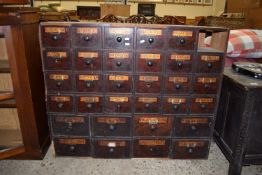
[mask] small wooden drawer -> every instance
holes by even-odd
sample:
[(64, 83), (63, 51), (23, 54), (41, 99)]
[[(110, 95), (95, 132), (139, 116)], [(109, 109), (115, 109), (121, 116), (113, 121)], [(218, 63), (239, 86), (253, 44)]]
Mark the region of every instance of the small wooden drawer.
[(175, 117), (174, 124), (174, 128), (173, 136), (176, 137), (208, 137), (210, 136), (210, 132), (212, 121), (212, 117), (206, 117), (200, 116), (202, 117), (188, 116), (184, 117), (180, 116), (182, 117)]
[(75, 47), (95, 48), (102, 48), (102, 31), (101, 27), (93, 26), (80, 26), (78, 27), (72, 27), (72, 45)]
[(106, 87), (105, 91), (110, 93), (131, 93), (132, 91), (132, 76), (127, 74), (107, 74), (104, 79), (106, 84), (105, 89)]
[(156, 52), (138, 52), (136, 56), (136, 72), (161, 72), (163, 67), (162, 64), (163, 66), (164, 55), (162, 53)]
[(176, 139), (178, 140), (173, 140), (172, 150), (173, 152), (172, 154), (173, 158), (178, 159), (206, 159), (208, 155), (209, 149), (209, 141), (207, 140), (196, 140), (190, 139), (192, 140), (186, 139)]
[(216, 94), (219, 88), (220, 83), (220, 79), (219, 76), (215, 75), (206, 75), (202, 74), (204, 75), (196, 75), (194, 78), (193, 85), (193, 89), (195, 93), (200, 94)]
[(189, 101), (188, 97), (176, 96), (167, 96), (163, 97), (163, 110), (165, 114), (179, 114), (184, 113), (182, 114), (187, 114), (189, 110), (189, 104), (188, 106)]
[(77, 107), (78, 112), (83, 113), (102, 113), (103, 101), (103, 97), (100, 95), (95, 95), (91, 96), (78, 96), (76, 97)]
[(135, 75), (135, 92), (140, 93), (159, 93), (161, 92), (162, 76), (158, 75), (149, 75), (143, 74), (145, 75)]
[(136, 47), (138, 50), (153, 49), (153, 50), (158, 49), (163, 49), (165, 45), (165, 35), (164, 30), (160, 28), (158, 29), (152, 29), (142, 28), (138, 28), (136, 34), (137, 32), (137, 40)]
[(47, 103), (48, 111), (51, 112), (73, 112), (73, 96), (71, 95), (48, 95), (47, 98)]
[(100, 74), (94, 74), (82, 73), (78, 73), (75, 78), (76, 80), (76, 87), (79, 92), (98, 92), (96, 93), (102, 92), (103, 82), (103, 76)]
[(133, 153), (134, 157), (168, 157), (169, 151), (170, 140), (164, 139), (135, 139), (133, 143)]
[(75, 49), (74, 53), (74, 57), (75, 65), (76, 69), (80, 70), (91, 71), (101, 71), (102, 69), (102, 65), (103, 55), (100, 51), (94, 50), (81, 49), (77, 48), (79, 49)]
[(216, 112), (214, 111), (216, 107), (216, 97), (214, 96), (198, 96), (196, 97), (192, 97), (191, 102), (191, 113), (194, 114), (210, 114)]
[(120, 117), (112, 116), (114, 117), (106, 116), (93, 116), (92, 119), (92, 132), (93, 136), (109, 136), (126, 137), (130, 137), (131, 135), (131, 130), (132, 122), (130, 117)]
[(72, 76), (70, 72), (47, 72), (49, 73), (45, 73), (46, 85), (48, 91), (50, 92), (54, 92), (58, 91), (59, 92), (68, 91), (72, 91)]
[(105, 30), (105, 34), (104, 45), (105, 49), (129, 49), (129, 50), (134, 48), (134, 29), (125, 27), (126, 28), (116, 27), (106, 27)]
[(192, 71), (192, 65), (193, 55), (191, 52), (185, 53), (187, 52), (173, 52), (169, 54), (168, 53), (166, 64), (167, 64), (166, 67), (168, 73), (188, 73)]
[(118, 96), (112, 95), (104, 97), (106, 98), (105, 100), (106, 104), (105, 111), (111, 113), (132, 113), (133, 100), (132, 96), (122, 96), (116, 95)]
[(196, 72), (205, 73), (220, 73), (222, 71), (223, 63), (223, 54), (204, 53), (203, 53), (201, 53), (197, 55), (198, 59), (196, 68)]
[(68, 70), (72, 68), (72, 63), (70, 55), (70, 53), (68, 50), (68, 49), (61, 48), (57, 48), (53, 49), (49, 48), (50, 49), (46, 49), (43, 51), (43, 55), (44, 59), (43, 60), (44, 64), (44, 68), (48, 70), (57, 70), (59, 69), (64, 70)]
[(136, 96), (135, 99), (135, 113), (159, 113), (161, 108), (160, 96), (150, 96), (146, 95), (142, 96), (142, 95), (140, 96)]
[(131, 146), (130, 140), (117, 140), (99, 139), (95, 139), (93, 140), (94, 148), (94, 157), (99, 158), (130, 158), (131, 148), (130, 144)]
[(51, 122), (50, 124), (52, 129), (52, 134), (55, 135), (59, 135), (78, 136), (89, 136), (89, 118), (86, 116), (81, 116), (73, 115), (75, 116), (63, 115), (50, 115), (49, 118)]
[(45, 47), (69, 47), (70, 42), (69, 37), (70, 34), (69, 27), (65, 26), (43, 26), (41, 27), (42, 39), (42, 45)]
[(134, 136), (170, 136), (171, 134), (172, 121), (173, 121), (172, 117), (156, 115), (137, 115), (135, 116), (134, 117)]
[(58, 137), (60, 138), (54, 138), (54, 145), (56, 156), (82, 156), (82, 157), (86, 156), (90, 156), (90, 139), (88, 138), (76, 137), (68, 138), (62, 138)]
[(175, 75), (166, 75), (165, 78), (165, 89), (164, 89), (166, 94), (184, 94), (189, 93), (191, 84), (191, 75), (181, 75), (177, 74)]
[(106, 52), (104, 57), (105, 59), (104, 64), (105, 62), (105, 70), (110, 71), (122, 71), (129, 72), (133, 71), (133, 54), (132, 52), (128, 52), (122, 51), (123, 52), (115, 51), (108, 51), (110, 52)]
[(170, 28), (169, 30), (169, 34), (170, 38), (168, 42), (169, 46), (168, 45), (169, 49), (182, 50), (194, 50), (196, 46), (196, 32), (192, 30), (178, 29), (174, 29)]

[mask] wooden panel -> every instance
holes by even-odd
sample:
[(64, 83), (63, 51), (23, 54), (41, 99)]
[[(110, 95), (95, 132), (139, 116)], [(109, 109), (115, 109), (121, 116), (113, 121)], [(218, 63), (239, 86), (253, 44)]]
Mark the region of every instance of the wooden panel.
[(239, 0), (227, 0), (227, 11), (231, 13), (243, 12), (243, 10), (248, 9), (261, 7), (262, 5), (262, 0), (241, 0), (241, 3), (239, 3)]
[(130, 5), (114, 4), (102, 4), (100, 5), (101, 9), (101, 14), (100, 16), (102, 17), (109, 14), (112, 14), (116, 16), (122, 16), (126, 17), (130, 16)]
[(262, 8), (255, 8), (257, 9), (248, 10), (250, 11), (246, 12), (246, 16), (247, 26), (250, 28), (258, 29), (262, 29), (262, 16), (257, 14), (261, 14), (262, 10)]

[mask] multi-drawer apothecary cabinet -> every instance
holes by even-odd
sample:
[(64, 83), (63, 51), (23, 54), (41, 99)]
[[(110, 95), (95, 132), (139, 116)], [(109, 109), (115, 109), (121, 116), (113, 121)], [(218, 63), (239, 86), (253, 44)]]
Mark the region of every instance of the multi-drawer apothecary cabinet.
[[(42, 51), (42, 59), (44, 67), (46, 90), (46, 100), (50, 126), (56, 154), (60, 156), (87, 156), (109, 158), (154, 157), (187, 158), (207, 158), (218, 100), (222, 75), (224, 54), (228, 37), (228, 30), (221, 28), (211, 28), (159, 25), (112, 24), (96, 23), (71, 23), (42, 23), (40, 27)], [(203, 42), (207, 37), (212, 41), (208, 44)]]

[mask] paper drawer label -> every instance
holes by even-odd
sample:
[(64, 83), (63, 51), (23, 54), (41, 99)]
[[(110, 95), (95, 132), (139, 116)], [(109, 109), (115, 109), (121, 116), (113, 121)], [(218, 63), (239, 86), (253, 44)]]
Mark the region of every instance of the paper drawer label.
[(139, 123), (143, 123), (154, 124), (166, 124), (168, 122), (168, 118), (166, 117), (140, 117), (139, 119)]
[(80, 97), (80, 102), (91, 103), (96, 103), (100, 101), (100, 98), (98, 97)]
[(128, 81), (129, 80), (129, 76), (125, 76), (115, 75), (109, 75), (109, 80), (112, 81)]
[(162, 146), (166, 144), (166, 141), (164, 140), (140, 140), (138, 141), (139, 143), (137, 144), (141, 145), (148, 146)]
[(88, 34), (92, 35), (93, 34), (97, 34), (98, 33), (98, 29), (97, 28), (93, 28), (89, 27), (90, 28), (83, 27), (79, 27), (81, 28), (77, 28), (76, 32), (82, 34)]
[(120, 59), (125, 59), (129, 58), (129, 53), (124, 52), (122, 53), (109, 53), (109, 58)]
[(195, 101), (197, 103), (213, 103), (214, 101), (214, 99), (212, 98), (196, 98)]
[(171, 58), (171, 60), (182, 61), (190, 61), (191, 59), (191, 55), (187, 55), (177, 54), (171, 54), (170, 60)]
[(151, 82), (160, 80), (159, 79), (159, 77), (157, 76), (139, 76), (139, 80), (142, 81)]
[(132, 29), (126, 28), (109, 28), (109, 32), (110, 34), (119, 35), (130, 35), (132, 33)]
[(199, 77), (198, 79), (197, 77), (197, 82), (200, 83), (216, 83), (217, 82), (217, 78), (209, 78), (203, 77)]
[(79, 75), (79, 80), (82, 81), (95, 81), (99, 80), (99, 75)]
[(128, 102), (129, 100), (129, 98), (127, 97), (109, 97), (109, 101), (112, 102)]
[(180, 83), (187, 83), (188, 81), (188, 77), (170, 77), (168, 78), (169, 82)]
[(152, 29), (140, 29), (140, 33), (141, 35), (152, 36), (161, 36), (162, 34), (162, 30)]
[(69, 79), (69, 75), (59, 74), (50, 74), (49, 77), (49, 79), (56, 80), (68, 80)]
[(178, 144), (179, 147), (200, 147), (204, 146), (204, 142), (197, 141), (199, 142), (193, 141), (179, 141)]
[(138, 100), (138, 102), (147, 103), (157, 103), (158, 101), (158, 99), (156, 98), (143, 97), (139, 97)]
[(192, 37), (193, 36), (193, 32), (191, 31), (176, 31), (178, 30), (172, 32), (172, 36), (177, 37)]
[(51, 96), (51, 101), (62, 102), (69, 102), (70, 101), (70, 97), (68, 96)]
[(140, 59), (146, 59), (159, 60), (161, 57), (161, 55), (159, 54), (140, 54)]
[(113, 147), (125, 147), (126, 145), (126, 141), (114, 141), (100, 140), (102, 141), (98, 141), (98, 145), (100, 146)]
[(47, 57), (58, 58), (62, 58), (67, 57), (67, 53), (65, 52), (47, 52)]
[(206, 55), (202, 55), (201, 58), (202, 61), (214, 61), (212, 62), (219, 61), (220, 60), (220, 56), (214, 56)]
[(82, 145), (86, 144), (86, 140), (84, 139), (59, 139), (59, 144), (74, 145)]
[(175, 104), (179, 104), (186, 103), (186, 98), (168, 98), (167, 102), (168, 100), (168, 103)]
[(111, 118), (105, 117), (103, 118), (98, 118), (96, 119), (98, 123), (102, 123), (113, 124), (122, 124), (127, 122), (127, 119), (125, 118), (113, 118), (109, 117)]
[(84, 117), (55, 117), (55, 121), (57, 122), (68, 123), (84, 123), (85, 121)]
[(45, 27), (45, 33), (65, 33), (66, 32), (66, 28), (62, 27)]
[(93, 58), (91, 59), (95, 58), (98, 58), (98, 52), (78, 52), (78, 57), (81, 58)]
[(209, 120), (208, 118), (183, 118), (182, 120), (181, 118), (181, 123), (184, 124), (206, 124), (210, 121)]

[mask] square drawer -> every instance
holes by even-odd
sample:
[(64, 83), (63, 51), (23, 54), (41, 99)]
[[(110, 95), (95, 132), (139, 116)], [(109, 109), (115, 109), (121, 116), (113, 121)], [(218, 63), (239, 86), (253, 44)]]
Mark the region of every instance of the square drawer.
[(173, 118), (169, 116), (153, 115), (135, 115), (134, 118), (134, 131), (133, 135), (136, 136), (169, 136), (171, 135), (172, 125)]
[(194, 59), (193, 53), (189, 52), (173, 52), (168, 54), (166, 64), (166, 71), (169, 73), (188, 73), (192, 71), (193, 57)]
[(193, 96), (191, 99), (191, 113), (194, 114), (211, 114), (215, 112), (216, 106), (216, 96)]
[(163, 98), (163, 112), (166, 114), (187, 114), (189, 111), (189, 99), (188, 97), (178, 96), (166, 96), (164, 97)]
[(131, 117), (126, 117), (120, 116), (122, 117), (116, 116), (93, 116), (92, 119), (92, 132), (93, 136), (101, 136), (126, 137), (130, 137), (131, 135), (132, 122)]
[(89, 138), (77, 137), (65, 138), (61, 137), (57, 137), (53, 139), (56, 156), (82, 156), (82, 157), (86, 156), (90, 156), (90, 140)]
[(133, 153), (134, 157), (168, 157), (169, 151), (170, 140), (166, 139), (162, 139), (158, 138), (160, 139), (135, 139), (133, 142)]
[(135, 80), (135, 92), (140, 93), (159, 93), (161, 92), (162, 76), (154, 74), (144, 74), (140, 75), (136, 75), (134, 76)]
[(64, 70), (68, 70), (72, 68), (72, 63), (70, 53), (68, 49), (61, 48), (57, 48), (53, 49), (49, 48), (51, 49), (47, 49), (43, 50), (43, 56), (44, 68), (48, 70), (57, 70), (59, 69)]
[(159, 113), (161, 108), (161, 98), (159, 96), (145, 95), (135, 96), (135, 113)]
[(132, 113), (133, 105), (133, 100), (132, 96), (121, 95), (107, 95), (105, 98), (105, 111), (109, 113)]
[(42, 38), (42, 45), (45, 47), (69, 47), (70, 43), (69, 36), (70, 38), (70, 34), (69, 27), (65, 26), (41, 26), (41, 31), (42, 35), (41, 40)]
[(193, 89), (195, 93), (200, 94), (216, 94), (218, 91), (220, 83), (220, 77), (216, 75), (199, 74), (195, 76), (193, 82)]
[(110, 71), (124, 71), (129, 72), (133, 71), (133, 54), (132, 52), (128, 52), (122, 51), (121, 52), (117, 51), (109, 51), (105, 53), (104, 57), (105, 61), (104, 62), (105, 66), (105, 70)]
[(77, 91), (82, 92), (96, 92), (98, 93), (103, 91), (103, 76), (100, 74), (93, 74), (81, 72), (75, 75), (76, 85)]
[(73, 108), (74, 103), (73, 101), (73, 97), (72, 95), (68, 95), (63, 94), (59, 95), (47, 95), (47, 107), (49, 112), (73, 112), (74, 106)]
[(89, 117), (85, 116), (71, 115), (50, 115), (49, 118), (52, 130), (52, 134), (55, 135), (59, 135), (78, 136), (89, 136)]
[(210, 133), (213, 118), (209, 116), (210, 117), (200, 116), (176, 116), (174, 120), (174, 128), (173, 136), (176, 137), (209, 137), (211, 133), (211, 131)]
[(99, 158), (130, 158), (131, 148), (130, 144), (131, 145), (130, 140), (123, 139), (119, 140), (121, 139), (95, 139), (93, 140), (94, 148), (94, 157)]
[(123, 50), (127, 49), (129, 50), (134, 48), (134, 30), (133, 28), (123, 27), (124, 28), (118, 27), (105, 27), (105, 34), (104, 45), (105, 49), (123, 49)]
[(103, 102), (104, 100), (102, 96), (100, 95), (94, 95), (90, 96), (82, 95), (84, 96), (77, 95), (79, 96), (76, 96), (77, 107), (77, 111), (81, 113), (102, 113), (103, 109)]
[(95, 26), (79, 26), (77, 27), (73, 27), (71, 28), (72, 34), (72, 45), (75, 47), (95, 48), (102, 48), (102, 31), (101, 27)]
[(177, 140), (173, 140), (172, 150), (172, 154), (173, 158), (178, 159), (207, 159), (209, 150), (209, 140), (204, 140), (186, 139), (175, 139)]
[(162, 72), (163, 66), (162, 68), (164, 58), (164, 54), (157, 52), (140, 52), (136, 54), (136, 72)]
[(105, 83), (105, 91), (110, 93), (131, 93), (132, 91), (132, 76), (128, 74), (108, 74), (104, 76)]
[(190, 92), (191, 80), (191, 74), (178, 74), (174, 75), (166, 75), (165, 78), (165, 87), (164, 89), (166, 94), (185, 94)]
[(55, 71), (57, 72), (49, 72), (45, 73), (46, 85), (47, 90), (50, 92), (59, 92), (68, 91), (72, 91), (72, 77), (71, 72), (59, 72)]
[(95, 50), (84, 49), (77, 48), (74, 52), (74, 56), (75, 68), (79, 70), (92, 71), (101, 71), (102, 69), (102, 64), (103, 56), (102, 52)]
[(195, 70), (196, 72), (205, 73), (219, 73), (221, 72), (224, 65), (223, 56), (223, 54), (207, 53), (199, 53), (197, 56), (197, 61), (196, 70)]
[(181, 29), (174, 28), (170, 28), (168, 32), (169, 39), (168, 43), (168, 47), (169, 49), (180, 50), (194, 50), (196, 46), (196, 33), (194, 30), (186, 29), (181, 28)]

